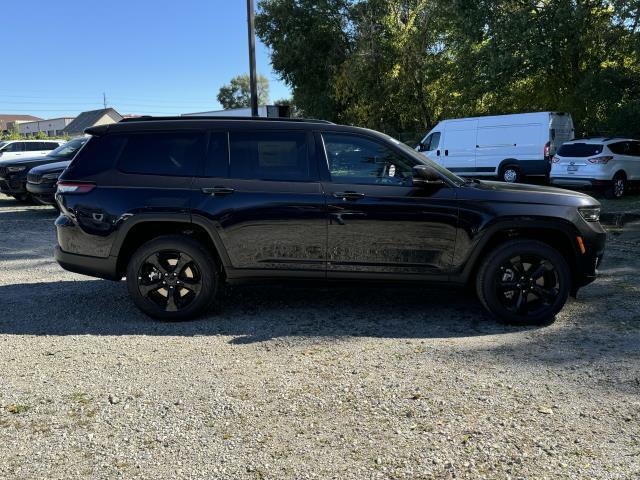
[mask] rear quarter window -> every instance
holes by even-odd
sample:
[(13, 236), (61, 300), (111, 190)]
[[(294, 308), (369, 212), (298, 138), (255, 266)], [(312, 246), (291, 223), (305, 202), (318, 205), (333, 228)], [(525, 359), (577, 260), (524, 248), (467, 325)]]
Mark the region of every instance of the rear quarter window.
[(82, 179), (100, 173), (113, 167), (116, 160), (122, 151), (126, 143), (126, 136), (122, 135), (107, 135), (100, 137), (91, 137), (74, 158), (67, 170), (66, 178)]
[(576, 143), (572, 144), (563, 144), (558, 151), (557, 155), (564, 157), (589, 157), (600, 154), (603, 150), (603, 146), (598, 144)]

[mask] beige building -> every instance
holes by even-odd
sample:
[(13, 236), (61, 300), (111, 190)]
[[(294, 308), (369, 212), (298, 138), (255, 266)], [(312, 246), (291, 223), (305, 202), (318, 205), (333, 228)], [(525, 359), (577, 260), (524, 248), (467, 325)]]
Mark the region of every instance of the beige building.
[(85, 129), (90, 127), (117, 123), (124, 118), (116, 111), (112, 108), (111, 108), (97, 110), (84, 112), (79, 115), (61, 131), (64, 135), (75, 136), (82, 135)]

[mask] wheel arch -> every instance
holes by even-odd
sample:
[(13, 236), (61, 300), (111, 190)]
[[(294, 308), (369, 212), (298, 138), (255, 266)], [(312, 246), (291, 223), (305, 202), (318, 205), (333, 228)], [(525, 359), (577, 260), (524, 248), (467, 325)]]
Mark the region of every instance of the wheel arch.
[(537, 221), (535, 226), (531, 226), (531, 220), (511, 221), (494, 225), (487, 230), (477, 245), (462, 275), (462, 279), (466, 283), (473, 282), (483, 260), (489, 252), (506, 242), (515, 239), (527, 239), (536, 240), (546, 244), (559, 251), (568, 263), (573, 283), (571, 294), (575, 296), (576, 289), (574, 280), (578, 272), (577, 243), (576, 237), (578, 234), (571, 225), (559, 220), (548, 219), (550, 220)]
[(214, 233), (201, 222), (192, 222), (189, 216), (175, 215), (144, 215), (126, 222), (111, 250), (111, 256), (117, 257), (116, 269), (118, 275), (124, 276), (128, 262), (135, 251), (143, 244), (155, 238), (166, 235), (185, 235), (202, 243), (213, 255), (223, 274), (228, 263), (226, 253), (222, 248), (222, 243), (219, 238), (214, 238)]
[(516, 167), (521, 170), (521, 168), (520, 164), (518, 160), (514, 158), (508, 158), (501, 161), (497, 169), (498, 175), (502, 175), (503, 171), (504, 168), (510, 165), (512, 165)]

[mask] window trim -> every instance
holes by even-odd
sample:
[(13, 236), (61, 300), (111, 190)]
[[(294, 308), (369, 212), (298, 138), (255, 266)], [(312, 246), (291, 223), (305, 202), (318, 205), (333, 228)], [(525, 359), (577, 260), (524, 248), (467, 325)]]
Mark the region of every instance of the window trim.
[(327, 130), (324, 130), (319, 132), (321, 139), (324, 155), (324, 164), (326, 168), (327, 176), (327, 182), (338, 185), (356, 185), (371, 186), (390, 187), (397, 188), (401, 187), (408, 188), (416, 188), (412, 186), (393, 184), (361, 183), (363, 182), (350, 181), (344, 182), (336, 181), (332, 178), (331, 173), (326, 146), (325, 137), (324, 139), (325, 134), (335, 134), (364, 139), (383, 146), (397, 155), (412, 161), (416, 161), (416, 165), (420, 164), (416, 160), (406, 155), (397, 149), (391, 144), (383, 141), (374, 137), (358, 133), (347, 132)]

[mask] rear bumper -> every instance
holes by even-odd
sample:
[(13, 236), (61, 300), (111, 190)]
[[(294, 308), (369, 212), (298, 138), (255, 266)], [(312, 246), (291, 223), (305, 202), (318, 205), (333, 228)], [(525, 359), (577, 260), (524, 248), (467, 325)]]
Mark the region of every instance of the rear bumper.
[(611, 180), (603, 179), (599, 179), (588, 177), (564, 177), (552, 176), (550, 179), (550, 183), (556, 185), (579, 187), (605, 188), (613, 183)]
[(54, 256), (59, 265), (66, 270), (73, 272), (95, 277), (111, 280), (119, 280), (122, 278), (117, 275), (117, 257), (110, 257), (102, 258), (75, 254), (64, 252), (59, 246), (55, 246)]

